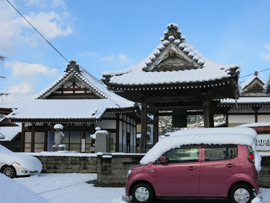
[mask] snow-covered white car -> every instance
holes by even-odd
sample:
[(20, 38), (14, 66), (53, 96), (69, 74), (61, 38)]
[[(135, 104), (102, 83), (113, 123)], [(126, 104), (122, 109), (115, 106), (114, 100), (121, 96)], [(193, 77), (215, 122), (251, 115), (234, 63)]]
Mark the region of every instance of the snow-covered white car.
[(4, 147), (5, 146), (0, 145), (0, 172), (11, 178), (23, 176), (28, 176), (33, 173), (40, 173), (42, 169), (42, 164), (38, 158), (28, 155), (19, 153), (15, 153)]

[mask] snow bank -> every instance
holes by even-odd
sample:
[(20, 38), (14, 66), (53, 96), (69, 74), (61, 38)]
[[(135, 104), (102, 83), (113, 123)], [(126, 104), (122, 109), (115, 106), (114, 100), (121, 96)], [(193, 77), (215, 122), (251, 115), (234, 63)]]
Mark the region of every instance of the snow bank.
[(35, 157), (28, 155), (19, 153), (15, 153), (0, 145), (0, 158), (1, 162), (5, 163), (9, 165), (13, 164), (15, 162), (19, 163), (22, 167), (28, 170), (32, 171), (36, 171), (39, 173), (40, 173), (42, 169), (42, 165), (40, 161)]
[(241, 134), (239, 129), (238, 134), (232, 131), (232, 129), (238, 129), (236, 128), (221, 128), (217, 129), (199, 129), (187, 130), (177, 131), (171, 134), (171, 136), (163, 139), (158, 142), (154, 147), (149, 150), (145, 156), (141, 159), (140, 164), (147, 164), (156, 160), (161, 156), (167, 151), (171, 149), (179, 147), (183, 145), (198, 144), (203, 144), (201, 143), (208, 144), (240, 144), (252, 146), (254, 151), (255, 163), (256, 170), (259, 172), (261, 168), (260, 161), (261, 163), (261, 157), (256, 151), (254, 141), (254, 137), (257, 137), (253, 133), (252, 129), (247, 131), (246, 130), (247, 134)]
[(16, 203), (20, 202), (35, 203), (48, 203), (48, 201), (43, 198), (24, 186), (12, 179), (11, 179), (0, 173), (0, 195), (1, 199), (0, 202)]

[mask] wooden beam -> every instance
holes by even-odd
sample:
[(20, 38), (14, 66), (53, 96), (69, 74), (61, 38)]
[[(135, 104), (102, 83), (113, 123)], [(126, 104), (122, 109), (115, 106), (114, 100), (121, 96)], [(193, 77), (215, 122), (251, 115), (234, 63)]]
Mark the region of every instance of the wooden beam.
[(148, 110), (149, 112), (162, 111), (180, 110), (201, 110), (202, 108), (202, 106), (161, 106), (159, 107), (149, 107)]
[(44, 145), (44, 151), (48, 151), (48, 137), (49, 131), (45, 131)]
[(140, 153), (146, 153), (146, 143), (147, 127), (147, 103), (145, 98), (143, 96), (141, 103), (141, 130), (140, 147)]
[(165, 97), (160, 96), (154, 97), (155, 96), (151, 97), (147, 97), (147, 103), (157, 103), (163, 101), (168, 101), (166, 102), (173, 101), (199, 101), (197, 100), (201, 101), (201, 95), (196, 95), (198, 96), (163, 96)]

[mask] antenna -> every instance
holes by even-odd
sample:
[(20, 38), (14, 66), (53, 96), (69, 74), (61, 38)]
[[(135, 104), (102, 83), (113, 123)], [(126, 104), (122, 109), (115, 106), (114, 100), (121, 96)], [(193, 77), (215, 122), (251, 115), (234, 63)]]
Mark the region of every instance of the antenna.
[(1, 78), (5, 79), (6, 77), (4, 74), (4, 59), (7, 58), (0, 55), (0, 66), (1, 70), (0, 77)]

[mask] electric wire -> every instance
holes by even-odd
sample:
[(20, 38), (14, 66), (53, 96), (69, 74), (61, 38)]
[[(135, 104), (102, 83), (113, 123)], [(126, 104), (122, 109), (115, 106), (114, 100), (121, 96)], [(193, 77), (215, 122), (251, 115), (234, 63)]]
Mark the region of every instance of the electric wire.
[(26, 21), (27, 21), (30, 26), (43, 38), (53, 49), (57, 52), (68, 62), (70, 61), (68, 60), (54, 47), (41, 33), (28, 21), (12, 3), (8, 0), (6, 1), (22, 16), (25, 20)]
[[(251, 74), (249, 74), (244, 76), (238, 77), (241, 78), (245, 77), (250, 76), (255, 74), (253, 73)], [(256, 71), (259, 73), (270, 69), (270, 68), (265, 69), (260, 71)]]

